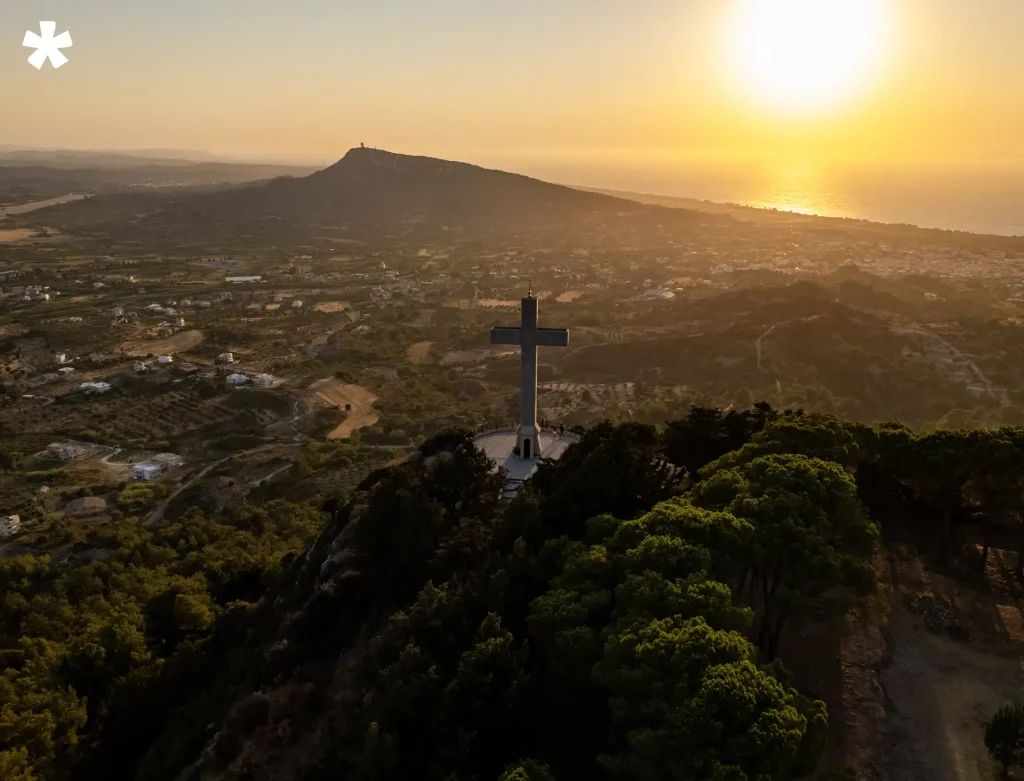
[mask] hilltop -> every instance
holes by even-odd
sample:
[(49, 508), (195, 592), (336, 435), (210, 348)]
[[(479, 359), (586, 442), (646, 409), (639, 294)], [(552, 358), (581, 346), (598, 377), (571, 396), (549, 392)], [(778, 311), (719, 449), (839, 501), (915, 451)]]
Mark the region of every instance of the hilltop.
[(584, 225), (606, 218), (659, 215), (674, 222), (688, 219), (692, 214), (550, 183), (521, 175), (483, 168), (472, 164), (356, 147), (334, 164), (307, 176), (282, 176), (266, 181), (208, 192), (175, 193), (141, 208), (138, 196), (119, 194), (46, 211), (47, 224), (72, 223), (78, 225), (119, 221), (138, 227), (170, 226), (181, 230), (237, 229), (241, 225), (303, 228), (349, 226), (378, 227), (385, 230), (465, 230), (487, 232)]

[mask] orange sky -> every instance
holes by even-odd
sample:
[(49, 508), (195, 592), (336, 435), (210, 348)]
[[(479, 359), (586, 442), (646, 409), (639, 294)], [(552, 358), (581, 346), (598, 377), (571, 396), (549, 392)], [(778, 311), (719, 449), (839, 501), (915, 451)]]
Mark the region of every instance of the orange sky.
[(1017, 0), (881, 0), (893, 25), (878, 78), (831, 113), (801, 119), (771, 111), (750, 98), (730, 72), (730, 15), (741, 0), (526, 0), (505, 4), (460, 0), (358, 2), (342, 0), (241, 0), (150, 2), (131, 0), (9, 0), (0, 9), (0, 30), (36, 29), (40, 18), (54, 19), (75, 38), (68, 66), (36, 72), (23, 60), (29, 52), (13, 44), (0, 48), (6, 105), (0, 119), (0, 144), (82, 148), (194, 148), (237, 156), (329, 160), (361, 142), (395, 150), (476, 159), (558, 156), (791, 156), (880, 161), (894, 158), (927, 161), (1024, 158), (1024, 2)]

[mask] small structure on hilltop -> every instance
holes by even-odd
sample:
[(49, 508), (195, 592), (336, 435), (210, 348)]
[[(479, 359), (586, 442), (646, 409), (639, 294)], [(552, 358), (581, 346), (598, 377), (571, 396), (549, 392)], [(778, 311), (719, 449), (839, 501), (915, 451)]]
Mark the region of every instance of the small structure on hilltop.
[(520, 405), (520, 423), (518, 428), (481, 433), (475, 439), (475, 443), (496, 465), (505, 469), (508, 475), (506, 496), (512, 496), (535, 471), (543, 459), (559, 459), (569, 445), (578, 440), (574, 434), (542, 430), (537, 423), (537, 347), (542, 346), (568, 346), (568, 329), (538, 327), (538, 301), (530, 291), (521, 301), (521, 327), (492, 327), (491, 332), (491, 345), (519, 345), (521, 350)]

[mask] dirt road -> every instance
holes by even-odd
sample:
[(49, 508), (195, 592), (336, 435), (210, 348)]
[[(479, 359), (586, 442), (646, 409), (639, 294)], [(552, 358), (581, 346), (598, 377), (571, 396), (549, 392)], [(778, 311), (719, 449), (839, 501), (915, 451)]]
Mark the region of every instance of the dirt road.
[[(1019, 696), (1024, 687), (1024, 670), (1020, 656), (1020, 645), (995, 628), (999, 621), (995, 599), (962, 583), (922, 569), (917, 561), (894, 561), (893, 570), (895, 587), (889, 629), (889, 661), (880, 678), (885, 693), (887, 717), (882, 728), (881, 755), (873, 777), (887, 781), (985, 781), (999, 777), (984, 745), (984, 724), (998, 708)], [(908, 597), (926, 591), (944, 596), (956, 605), (959, 616), (971, 630), (972, 640), (955, 640), (926, 628), (922, 616), (909, 611)]]

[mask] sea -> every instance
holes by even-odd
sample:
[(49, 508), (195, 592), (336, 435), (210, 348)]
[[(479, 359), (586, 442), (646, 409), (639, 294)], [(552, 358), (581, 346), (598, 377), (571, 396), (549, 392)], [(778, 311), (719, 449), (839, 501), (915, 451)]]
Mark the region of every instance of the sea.
[(628, 158), (585, 160), (542, 158), (507, 162), (511, 170), (561, 183), (798, 212), (986, 234), (1024, 236), (1024, 157), (967, 163), (826, 165), (804, 161), (776, 162), (700, 159), (658, 159), (649, 155)]

